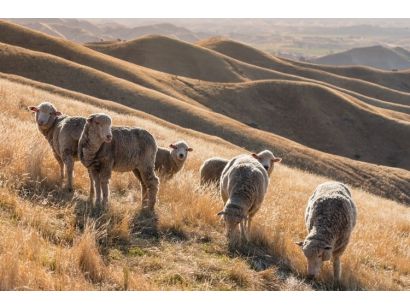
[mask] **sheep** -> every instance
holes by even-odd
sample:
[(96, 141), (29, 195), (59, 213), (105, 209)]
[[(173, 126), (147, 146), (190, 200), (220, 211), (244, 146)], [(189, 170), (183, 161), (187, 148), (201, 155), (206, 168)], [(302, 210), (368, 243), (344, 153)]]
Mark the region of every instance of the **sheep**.
[(267, 150), (264, 150), (260, 152), (256, 154), (257, 153), (252, 153), (252, 156), (260, 162), (265, 170), (266, 170), (269, 176), (270, 176), (272, 172), (274, 169), (274, 163), (277, 162), (277, 163), (281, 162), (282, 159), (280, 158), (276, 158), (271, 151)]
[(170, 149), (159, 147), (157, 153), (155, 161), (155, 169), (163, 179), (171, 179), (175, 174), (181, 170), (187, 158), (189, 152), (193, 151), (193, 149), (187, 145), (186, 141), (179, 141), (169, 145)]
[(340, 258), (348, 245), (351, 233), (356, 223), (356, 206), (352, 199), (351, 193), (345, 184), (338, 182), (326, 182), (319, 185), (309, 199), (305, 213), (305, 225), (309, 233), (304, 241), (296, 242), (302, 249), (304, 254), (307, 259), (307, 270), (309, 279), (315, 278), (319, 274), (323, 261), (327, 261), (333, 258), (333, 265), (334, 279), (339, 282), (341, 275), (341, 267)]
[(206, 159), (200, 168), (200, 183), (201, 185), (205, 185), (210, 183), (214, 183), (219, 186), (220, 182), (220, 178), (223, 170), (227, 164), (228, 160), (223, 158), (217, 157)]
[(29, 106), (28, 109), (34, 113), (37, 125), (39, 130), (44, 136), (52, 148), (53, 154), (59, 165), (60, 169), (60, 180), (62, 187), (64, 182), (64, 172), (67, 176), (67, 183), (66, 188), (70, 193), (73, 192), (73, 173), (74, 163), (78, 158), (77, 153), (78, 141), (82, 132), (86, 119), (82, 117), (74, 117), (63, 115), (50, 102), (43, 102), (36, 106)]
[[(103, 113), (91, 114), (87, 119), (78, 144), (78, 151), (81, 163), (89, 170), (90, 177), (95, 187), (95, 206), (101, 206), (102, 210), (106, 209), (108, 205), (109, 193), (109, 182), (112, 171), (125, 172), (132, 171), (141, 183), (142, 199), (142, 207), (153, 210), (156, 202), (156, 198), (159, 187), (159, 180), (154, 171), (155, 159), (157, 148), (156, 142), (153, 136), (145, 130), (140, 128), (116, 127), (111, 126), (112, 121), (110, 116)], [(90, 195), (90, 200), (94, 199), (94, 195)]]
[[(229, 240), (232, 240), (238, 225), (240, 226), (241, 238), (243, 240), (249, 241), (248, 233), (250, 232), (251, 222), (254, 216), (259, 209), (263, 201), (269, 182), (269, 174), (265, 167), (255, 157), (257, 155), (252, 155), (242, 154), (230, 160), (223, 170), (220, 181), (220, 190), (223, 201), (225, 204), (223, 211), (219, 212), (218, 215), (222, 215), (226, 224), (226, 233)], [(273, 156), (270, 162), (272, 165), (267, 167), (268, 170), (273, 170), (273, 164), (282, 160)]]

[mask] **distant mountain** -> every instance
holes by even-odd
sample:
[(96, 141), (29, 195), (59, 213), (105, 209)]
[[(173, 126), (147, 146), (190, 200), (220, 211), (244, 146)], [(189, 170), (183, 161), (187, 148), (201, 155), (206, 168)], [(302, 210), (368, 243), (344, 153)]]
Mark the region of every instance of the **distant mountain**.
[(379, 45), (367, 47), (356, 48), (342, 52), (329, 55), (323, 57), (317, 58), (312, 61), (313, 63), (331, 65), (362, 65), (387, 70), (401, 70), (410, 68), (410, 52), (400, 47), (392, 48)]

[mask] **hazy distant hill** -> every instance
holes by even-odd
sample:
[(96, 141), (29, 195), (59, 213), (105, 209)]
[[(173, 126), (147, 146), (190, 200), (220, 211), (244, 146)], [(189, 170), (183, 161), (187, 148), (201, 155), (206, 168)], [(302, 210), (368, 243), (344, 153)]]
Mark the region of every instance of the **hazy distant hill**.
[(374, 46), (360, 48), (356, 48), (343, 52), (332, 54), (312, 60), (312, 62), (319, 64), (334, 65), (357, 65), (370, 66), (376, 68), (387, 70), (401, 70), (410, 68), (410, 55), (408, 51), (402, 48), (390, 48), (385, 46), (378, 45)]

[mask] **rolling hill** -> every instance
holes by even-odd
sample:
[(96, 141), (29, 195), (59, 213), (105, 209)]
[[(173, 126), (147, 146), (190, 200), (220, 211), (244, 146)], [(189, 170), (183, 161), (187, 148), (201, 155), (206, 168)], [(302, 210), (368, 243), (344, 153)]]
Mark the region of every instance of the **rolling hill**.
[[(272, 67), (251, 54), (257, 51), (249, 49), (249, 59), (238, 59), (207, 48), (160, 36), (148, 36), (131, 42), (96, 44), (91, 48), (5, 22), (0, 22), (0, 187), (0, 290), (360, 290), (408, 290), (410, 285), (408, 261), (410, 186), (410, 123), (406, 93), (353, 78), (343, 77), (281, 60), (284, 66)], [(39, 132), (27, 106), (50, 100), (64, 114), (86, 116), (97, 111), (112, 115), (114, 125), (139, 126), (151, 132), (161, 147), (182, 138), (193, 148), (183, 169), (169, 181), (161, 181), (155, 212), (148, 214), (140, 208), (140, 187), (132, 173), (114, 173), (110, 182), (111, 203), (105, 215), (96, 220), (89, 215), (87, 170), (80, 164), (75, 164), (75, 193), (60, 190), (58, 166), (44, 138)], [(198, 170), (205, 159), (215, 156), (229, 158), (240, 153), (257, 151), (268, 148), (284, 159), (274, 170), (264, 202), (255, 219), (250, 242), (230, 247), (226, 242), (223, 225), (216, 214), (223, 206), (216, 186), (200, 187)], [(338, 180), (349, 184), (358, 209), (358, 222), (343, 258), (342, 282), (337, 286), (332, 283), (330, 267), (326, 266), (316, 282), (306, 280), (306, 259), (294, 241), (305, 237), (304, 210), (307, 201), (316, 185), (329, 180)], [(347, 84), (378, 92), (396, 99), (387, 101), (342, 87)], [(91, 49), (104, 46), (119, 48), (111, 55)], [(336, 86), (323, 76), (349, 81)], [(318, 79), (304, 77), (310, 74)]]
[(314, 59), (313, 62), (318, 64), (333, 65), (362, 65), (387, 70), (395, 70), (410, 69), (410, 61), (409, 52), (403, 49), (390, 48), (385, 46), (377, 45), (375, 46), (356, 48), (343, 52), (332, 54)]

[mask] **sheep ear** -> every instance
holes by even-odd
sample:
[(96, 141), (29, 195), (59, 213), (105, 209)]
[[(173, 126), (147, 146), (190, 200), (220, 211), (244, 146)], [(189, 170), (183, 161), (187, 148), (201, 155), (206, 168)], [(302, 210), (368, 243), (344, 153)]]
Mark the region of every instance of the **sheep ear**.
[(191, 152), (192, 150), (193, 152), (193, 148), (189, 147), (188, 149), (187, 147), (187, 151)]
[(218, 216), (224, 215), (226, 213), (223, 211), (219, 211), (221, 212), (217, 213)]
[(28, 109), (29, 110), (33, 112), (38, 112), (39, 110), (37, 107), (33, 106), (29, 106)]
[(280, 158), (275, 158), (271, 160), (274, 164), (275, 162), (278, 163), (282, 161), (282, 159)]
[(94, 118), (94, 116), (92, 115), (87, 118), (87, 123), (92, 123)]
[(259, 158), (257, 154), (255, 153), (250, 154), (253, 155), (251, 156), (257, 159)]
[(62, 113), (58, 111), (56, 111), (55, 110), (54, 115), (58, 116), (62, 115)]
[(170, 144), (169, 146), (170, 148), (177, 149), (177, 148), (174, 144)]
[(303, 241), (298, 241), (293, 243), (295, 243), (295, 244), (301, 247), (303, 246)]

